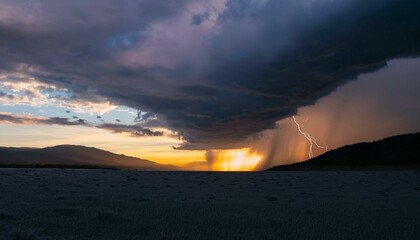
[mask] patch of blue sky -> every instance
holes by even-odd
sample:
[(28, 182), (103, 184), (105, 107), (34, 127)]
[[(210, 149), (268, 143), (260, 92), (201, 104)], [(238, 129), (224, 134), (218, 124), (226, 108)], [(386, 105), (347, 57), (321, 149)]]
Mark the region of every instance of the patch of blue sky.
[(14, 115), (19, 115), (28, 114), (38, 116), (42, 116), (39, 111), (41, 110), (36, 107), (35, 107), (27, 105), (0, 105), (0, 112), (6, 112), (10, 113)]
[(139, 34), (136, 32), (127, 32), (129, 33), (124, 33), (115, 35), (111, 37), (106, 40), (107, 45), (114, 49), (119, 50), (129, 49), (135, 46), (135, 45), (139, 38)]
[[(10, 95), (20, 94), (20, 92), (14, 91), (10, 89), (2, 88), (0, 84), (0, 92), (5, 94)], [(23, 93), (22, 94), (23, 96)]]
[(50, 99), (54, 98), (67, 99), (72, 99), (72, 94), (70, 92), (64, 91), (46, 91), (40, 90), (41, 94), (45, 95)]
[(115, 122), (113, 123), (128, 124), (133, 124), (135, 119), (137, 115), (137, 110), (135, 109), (123, 106), (119, 106), (114, 109), (105, 113), (101, 116), (103, 120), (110, 123)]

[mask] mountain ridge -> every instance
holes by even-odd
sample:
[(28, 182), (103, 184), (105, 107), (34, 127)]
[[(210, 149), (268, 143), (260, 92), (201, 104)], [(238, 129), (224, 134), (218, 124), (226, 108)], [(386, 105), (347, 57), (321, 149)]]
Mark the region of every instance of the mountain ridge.
[(302, 162), (295, 163), (287, 165), (281, 165), (266, 169), (270, 171), (281, 170), (294, 170), (341, 169), (400, 169), (408, 169), (413, 168), (420, 169), (420, 132), (416, 133), (411, 133), (388, 137), (383, 139), (371, 142), (362, 142), (343, 146)]
[(83, 166), (90, 167), (119, 168), (124, 168), (144, 170), (179, 170), (177, 166), (159, 164), (149, 160), (113, 153), (109, 151), (87, 146), (77, 145), (71, 145), (65, 144), (50, 147), (40, 148), (32, 148), (0, 147), (0, 167), (5, 166), (59, 166)]

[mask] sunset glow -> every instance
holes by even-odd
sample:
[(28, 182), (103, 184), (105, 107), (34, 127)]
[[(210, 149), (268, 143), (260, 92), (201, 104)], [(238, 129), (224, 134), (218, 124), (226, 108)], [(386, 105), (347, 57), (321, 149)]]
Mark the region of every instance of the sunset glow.
[(223, 150), (219, 150), (213, 151), (214, 157), (213, 163), (210, 165), (211, 170), (220, 171), (251, 171), (255, 170), (258, 165), (263, 159), (264, 156), (252, 151), (248, 148), (243, 148), (241, 149)]
[[(304, 161), (347, 144), (375, 140), (394, 135), (420, 131), (418, 104), (420, 100), (420, 66), (417, 12), (412, 12), (412, 4), (395, 0), (395, 6), (388, 1), (365, 3), (361, 12), (359, 4), (342, 1), (298, 0), (294, 1), (260, 0), (233, 1), (219, 0), (194, 0), (173, 4), (166, 1), (125, 1), (121, 4), (110, 1), (42, 1), (36, 0), (0, 1), (0, 55), (4, 56), (0, 61), (0, 147), (17, 147), (42, 148), (60, 145), (83, 145), (193, 171), (260, 171), (274, 166)], [(392, 20), (393, 31), (384, 31), (390, 24), (382, 19)], [(370, 14), (375, 17), (367, 24), (364, 17)]]

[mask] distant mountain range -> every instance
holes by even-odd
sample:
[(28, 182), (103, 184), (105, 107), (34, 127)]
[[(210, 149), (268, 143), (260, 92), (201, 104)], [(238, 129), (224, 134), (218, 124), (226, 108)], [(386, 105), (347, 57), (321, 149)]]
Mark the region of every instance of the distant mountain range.
[(126, 168), (144, 170), (179, 170), (177, 166), (159, 164), (152, 161), (142, 159), (123, 155), (115, 154), (111, 152), (95, 148), (76, 145), (59, 145), (59, 146), (40, 148), (16, 148), (0, 147), (0, 167), (57, 167), (80, 168)]
[(334, 150), (329, 151), (319, 156), (306, 161), (287, 165), (282, 165), (273, 167), (267, 170), (275, 171), (276, 170), (341, 170), (364, 169), (368, 170), (373, 169), (420, 169), (420, 133), (412, 133), (386, 138), (378, 141), (366, 143), (359, 143), (351, 145), (347, 145)]

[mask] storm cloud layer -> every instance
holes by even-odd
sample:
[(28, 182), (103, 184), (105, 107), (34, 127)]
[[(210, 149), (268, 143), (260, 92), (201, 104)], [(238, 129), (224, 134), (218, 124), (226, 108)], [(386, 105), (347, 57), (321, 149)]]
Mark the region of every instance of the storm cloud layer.
[(0, 0), (0, 71), (4, 73), (23, 73), (43, 82), (71, 90), (73, 98), (88, 100), (94, 96), (105, 97), (114, 103), (127, 106), (156, 114), (162, 126), (178, 132), (186, 142), (179, 147), (184, 149), (239, 148), (243, 140), (263, 130), (275, 127), (275, 121), (296, 114), (297, 108), (315, 103), (319, 98), (328, 94), (338, 86), (355, 78), (358, 74), (376, 70), (385, 66), (388, 60), (401, 57), (414, 57), (420, 55), (420, 2), (415, 0), (347, 1), (321, 0), (239, 0), (120, 1), (100, 0), (59, 2), (55, 1), (14, 1)]

